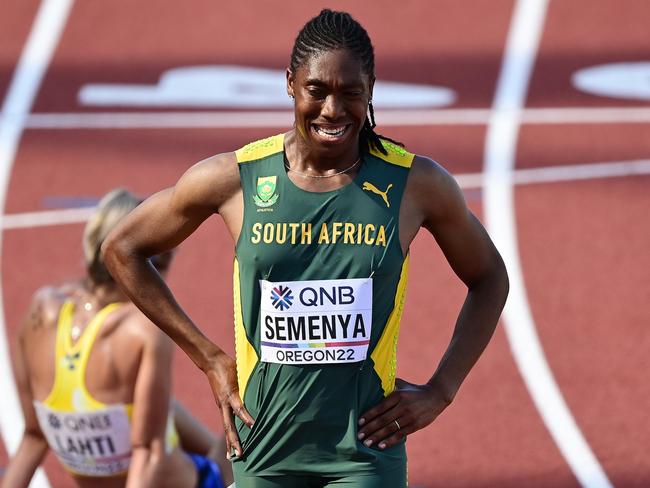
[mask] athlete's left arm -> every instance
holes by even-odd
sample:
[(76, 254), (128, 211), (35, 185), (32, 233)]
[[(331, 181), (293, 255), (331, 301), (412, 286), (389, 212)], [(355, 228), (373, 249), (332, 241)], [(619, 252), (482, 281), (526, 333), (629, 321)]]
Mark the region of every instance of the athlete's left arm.
[(359, 421), (359, 438), (381, 448), (390, 447), (410, 434), (427, 426), (452, 402), (461, 384), (484, 350), (492, 335), (508, 294), (508, 279), (504, 263), (484, 228), (467, 207), (463, 194), (453, 177), (438, 164), (426, 158), (416, 157), (409, 178), (403, 202), (401, 229), (402, 242), (410, 243), (421, 226), (432, 234), (455, 273), (464, 283), (469, 291), (458, 316), (452, 338), (434, 374), (425, 385), (417, 385), (398, 379), (395, 391), (379, 404), (363, 414)]

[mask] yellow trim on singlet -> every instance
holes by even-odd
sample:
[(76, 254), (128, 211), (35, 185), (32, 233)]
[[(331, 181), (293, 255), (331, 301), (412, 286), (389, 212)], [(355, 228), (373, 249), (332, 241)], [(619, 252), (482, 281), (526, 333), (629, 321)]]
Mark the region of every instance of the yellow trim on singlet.
[(388, 154), (386, 155), (377, 150), (371, 146), (370, 151), (371, 154), (385, 161), (395, 165), (407, 168), (411, 167), (415, 155), (407, 151), (403, 148), (382, 138), (381, 140), (382, 144)]
[(249, 341), (247, 337), (243, 319), (240, 290), (239, 265), (238, 261), (235, 257), (234, 264), (233, 279), (234, 314), (235, 330), (235, 346), (239, 393), (243, 400), (243, 398), (248, 381), (258, 361), (258, 356), (253, 346)]
[[(236, 157), (239, 164), (258, 160), (284, 150), (284, 134), (282, 133), (252, 142), (235, 151)], [(395, 165), (407, 168), (411, 167), (415, 154), (409, 152), (403, 148), (395, 144), (384, 139), (381, 139), (382, 143), (388, 154), (384, 154), (370, 146), (370, 153), (375, 156), (385, 161)]]
[(409, 257), (408, 254), (402, 266), (402, 269), (395, 296), (394, 307), (389, 317), (386, 325), (378, 342), (371, 355), (374, 365), (375, 370), (381, 380), (385, 396), (387, 396), (394, 390), (397, 362), (397, 344), (401, 319), (404, 303), (409, 264)]
[[(95, 341), (104, 322), (109, 314), (124, 304), (118, 302), (109, 304), (103, 308), (93, 317), (76, 342), (73, 344), (71, 335), (74, 310), (74, 303), (68, 300), (62, 306), (59, 314), (55, 350), (55, 377), (53, 386), (49, 394), (42, 404), (58, 412), (90, 412), (104, 409), (109, 406), (93, 397), (88, 390), (85, 381), (87, 363)], [(170, 408), (165, 435), (166, 446), (168, 450), (179, 445), (179, 438), (175, 425), (173, 412)], [(128, 418), (132, 419), (133, 403), (122, 404), (126, 411)]]
[[(73, 345), (71, 336), (74, 308), (74, 302), (66, 301), (61, 308), (58, 321), (55, 351), (55, 377), (54, 384), (50, 393), (43, 403), (46, 406), (58, 411), (90, 411), (104, 409), (107, 405), (95, 399), (88, 391), (85, 383), (86, 369), (89, 356), (100, 329), (108, 315), (122, 305), (121, 303), (111, 303), (100, 310), (91, 320), (77, 341)], [(127, 413), (131, 416), (132, 404), (126, 404)]]
[(252, 142), (239, 149), (235, 152), (238, 163), (243, 163), (258, 160), (284, 150), (283, 139), (284, 141), (284, 134), (279, 134), (270, 137)]

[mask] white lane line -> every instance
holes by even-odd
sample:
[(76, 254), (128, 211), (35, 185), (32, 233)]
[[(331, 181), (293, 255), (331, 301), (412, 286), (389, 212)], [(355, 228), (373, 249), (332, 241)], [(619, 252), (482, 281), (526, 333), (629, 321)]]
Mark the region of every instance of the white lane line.
[(56, 225), (84, 223), (88, 220), (94, 211), (95, 207), (86, 207), (54, 210), (33, 212), (28, 212), (13, 214), (6, 214), (2, 222), (4, 230), (50, 226)]
[(581, 124), (632, 123), (646, 123), (650, 122), (650, 107), (611, 107), (605, 108), (596, 107), (592, 108), (527, 108), (521, 110), (520, 123), (527, 124)]
[[(278, 128), (291, 126), (293, 122), (293, 111), (195, 111), (193, 112), (100, 112), (78, 113), (36, 113), (29, 116), (25, 127), (31, 129), (140, 129), (189, 128)], [(537, 108), (521, 109), (520, 122), (528, 124), (573, 124), (650, 123), (650, 107), (624, 107), (592, 108), (569, 107), (565, 108)], [(466, 108), (462, 109), (416, 110), (391, 110), (377, 111), (377, 120), (381, 126), (484, 125), (490, 122), (491, 109)]]
[(581, 485), (590, 488), (611, 488), (611, 484), (576, 423), (555, 381), (542, 349), (528, 302), (518, 251), (514, 205), (514, 169), (519, 127), (533, 66), (545, 20), (549, 0), (518, 0), (514, 11), (496, 91), (491, 118), (487, 131), (485, 153), (485, 185), (483, 194), (487, 227), (507, 266), (510, 278), (510, 295), (505, 307), (503, 317), (506, 333), (514, 358), (530, 394), (542, 419), (563, 456)]
[[(40, 5), (26, 44), (23, 49), (6, 95), (0, 117), (0, 209), (4, 209), (10, 173), (22, 133), (42, 81), (68, 17), (73, 0), (43, 0)], [(0, 412), (0, 427), (7, 451), (11, 454), (17, 449), (22, 435), (24, 423), (11, 368), (4, 315), (2, 285), (0, 281), (0, 389), (3, 397)], [(49, 487), (49, 483), (40, 468), (35, 475), (30, 486), (35, 487)], [(2, 237), (0, 232), (0, 255), (2, 247)], [(3, 210), (0, 214), (0, 223), (2, 220)]]
[[(556, 166), (521, 169), (490, 176), (493, 180), (497, 178), (506, 178), (506, 183), (510, 180), (512, 184), (519, 185), (593, 179), (642, 175), (650, 174), (650, 160), (633, 160), (629, 161), (621, 161), (574, 165), (568, 166)], [(454, 175), (461, 188), (465, 189), (480, 188), (486, 185), (487, 173), (470, 173)]]
[[(547, 183), (640, 175), (650, 175), (650, 160), (634, 160), (602, 163), (586, 164), (558, 167), (543, 167), (517, 170), (513, 172), (512, 179), (513, 183), (519, 185), (542, 183)], [(94, 212), (95, 206), (85, 207), (6, 214), (2, 222), (3, 230), (19, 229), (61, 225), (85, 223)], [(462, 189), (474, 189), (484, 187), (485, 173), (466, 173), (453, 175)]]

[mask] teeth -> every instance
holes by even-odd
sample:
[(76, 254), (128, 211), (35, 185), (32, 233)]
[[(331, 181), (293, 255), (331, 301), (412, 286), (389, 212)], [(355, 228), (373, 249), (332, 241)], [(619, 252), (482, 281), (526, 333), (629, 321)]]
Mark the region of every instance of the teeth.
[(342, 135), (345, 131), (346, 127), (344, 125), (342, 128), (336, 129), (331, 128), (327, 129), (320, 127), (316, 127), (316, 130), (320, 133), (324, 135), (331, 136), (338, 136)]

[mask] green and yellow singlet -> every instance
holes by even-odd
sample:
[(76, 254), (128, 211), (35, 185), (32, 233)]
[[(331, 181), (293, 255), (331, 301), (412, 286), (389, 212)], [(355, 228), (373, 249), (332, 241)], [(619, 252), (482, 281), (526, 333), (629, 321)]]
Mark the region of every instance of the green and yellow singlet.
[(351, 183), (337, 190), (319, 193), (302, 190), (288, 178), (284, 165), (283, 134), (249, 144), (237, 151), (244, 202), (243, 226), (236, 248), (234, 272), (235, 330), (239, 390), (247, 408), (256, 421), (252, 429), (237, 423), (245, 456), (234, 461), (249, 474), (260, 476), (316, 474), (339, 477), (351, 473), (383, 473), (405, 468), (405, 447), (403, 443), (383, 451), (367, 447), (357, 440), (357, 422), (360, 414), (377, 404), (394, 389), (397, 341), (408, 272), (408, 257), (403, 255), (399, 240), (399, 212), (407, 177), (414, 155), (385, 141), (388, 156), (374, 151), (364, 154), (358, 174)]
[[(131, 432), (132, 403), (105, 404), (93, 397), (86, 385), (87, 364), (93, 347), (108, 316), (124, 304), (111, 303), (100, 310), (91, 320), (76, 342), (72, 343), (72, 326), (75, 306), (73, 300), (67, 300), (61, 308), (57, 325), (55, 352), (55, 366), (54, 385), (44, 401), (33, 401), (40, 428), (50, 447), (66, 470), (78, 475), (100, 477), (126, 475), (132, 455)], [(168, 417), (165, 440), (168, 451), (178, 445), (179, 441), (172, 411)]]

